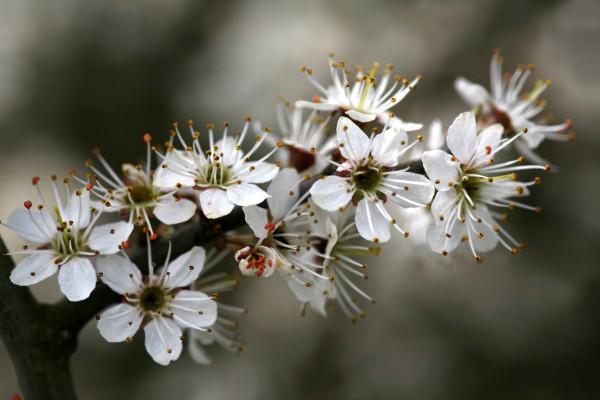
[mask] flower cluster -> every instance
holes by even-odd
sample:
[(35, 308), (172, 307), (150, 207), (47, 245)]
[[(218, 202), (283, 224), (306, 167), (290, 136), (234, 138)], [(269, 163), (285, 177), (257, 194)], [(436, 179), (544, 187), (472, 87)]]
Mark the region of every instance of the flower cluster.
[[(541, 80), (527, 93), (522, 93), (533, 67), (520, 67), (512, 74), (502, 75), (502, 57), (495, 52), (491, 65), (491, 91), (458, 77), (455, 88), (472, 109), (457, 116), (445, 131), (437, 118), (425, 134), (413, 133), (422, 129), (422, 124), (404, 121), (394, 114), (399, 103), (415, 89), (421, 78), (409, 80), (393, 75), (389, 64), (379, 76), (377, 62), (367, 72), (358, 66), (354, 75), (343, 61), (329, 60), (331, 84), (324, 86), (314, 79), (312, 68), (301, 69), (320, 93), (309, 101), (283, 102), (277, 106), (278, 130), (263, 127), (247, 118), (237, 133), (225, 122), (220, 136), (211, 123), (201, 133), (190, 120), (184, 130), (175, 123), (164, 146), (153, 145), (151, 135), (145, 134), (146, 163), (123, 165), (119, 174), (96, 149), (96, 162), (88, 161), (83, 176), (73, 170), (62, 182), (51, 176), (49, 195), (42, 190), (39, 176), (31, 179), (40, 202), (25, 201), (3, 224), (29, 243), (10, 255), (25, 255), (9, 276), (14, 285), (31, 286), (57, 273), (60, 289), (69, 302), (79, 302), (91, 296), (99, 281), (121, 296), (121, 301), (96, 315), (99, 334), (109, 342), (129, 342), (143, 328), (146, 350), (155, 362), (165, 365), (179, 358), (186, 340), (191, 358), (202, 364), (211, 362), (204, 347), (215, 342), (234, 352), (245, 348), (237, 335), (238, 321), (245, 309), (221, 303), (221, 294), (239, 286), (240, 279), (227, 270), (208, 273), (210, 269), (226, 269), (236, 264), (242, 275), (263, 278), (280, 276), (300, 303), (302, 313), (309, 309), (325, 316), (335, 305), (354, 322), (366, 316), (364, 305), (375, 301), (359, 284), (368, 277), (368, 259), (381, 253), (381, 246), (393, 237), (408, 238), (411, 230), (435, 252), (445, 256), (458, 250), (461, 242), (477, 261), (499, 244), (513, 254), (524, 246), (502, 226), (508, 211), (518, 208), (539, 212), (540, 208), (521, 200), (542, 178), (528, 173), (552, 169), (535, 151), (544, 139), (569, 140), (571, 120), (552, 125), (541, 114), (546, 104), (539, 98), (550, 82)], [(183, 250), (177, 233), (188, 230), (198, 242)], [(155, 262), (151, 251), (160, 245), (167, 254)], [(225, 218), (239, 220), (223, 227)]]

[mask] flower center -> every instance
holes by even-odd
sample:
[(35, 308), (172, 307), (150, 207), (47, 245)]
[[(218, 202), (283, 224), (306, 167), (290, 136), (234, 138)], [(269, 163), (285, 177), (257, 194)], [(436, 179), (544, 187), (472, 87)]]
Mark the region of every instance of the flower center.
[(59, 231), (55, 236), (50, 245), (51, 249), (55, 251), (55, 253), (59, 255), (58, 263), (63, 263), (67, 261), (71, 258), (80, 255), (80, 253), (87, 253), (83, 255), (91, 255), (93, 253), (88, 247), (82, 231), (74, 231), (73, 227), (66, 223), (64, 223), (58, 227)]
[(147, 312), (158, 312), (165, 306), (166, 302), (166, 296), (165, 292), (161, 287), (155, 286), (145, 287), (140, 295), (140, 305), (143, 310)]
[(382, 178), (382, 173), (381, 169), (368, 164), (367, 165), (360, 167), (354, 172), (352, 176), (352, 180), (358, 191), (374, 192), (379, 186), (381, 182)]
[(132, 205), (139, 205), (148, 203), (153, 201), (155, 194), (153, 189), (151, 186), (144, 184), (130, 186), (128, 194), (125, 199), (125, 203)]
[(203, 182), (210, 185), (225, 185), (229, 183), (232, 179), (233, 175), (230, 169), (226, 166), (221, 163), (211, 163), (208, 167), (206, 171), (206, 175), (204, 177), (200, 177)]

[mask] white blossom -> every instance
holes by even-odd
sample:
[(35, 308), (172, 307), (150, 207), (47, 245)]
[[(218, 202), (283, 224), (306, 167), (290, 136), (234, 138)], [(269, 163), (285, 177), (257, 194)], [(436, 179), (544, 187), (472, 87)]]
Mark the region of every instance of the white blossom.
[(563, 141), (573, 140), (574, 135), (566, 132), (572, 125), (571, 119), (559, 124), (549, 125), (546, 118), (541, 115), (547, 103), (539, 98), (542, 94), (551, 84), (550, 80), (537, 81), (530, 92), (523, 92), (524, 86), (533, 71), (533, 65), (519, 66), (513, 74), (503, 75), (502, 70), (503, 57), (497, 51), (492, 56), (490, 68), (490, 79), (491, 91), (462, 77), (457, 78), (455, 82), (455, 89), (465, 102), (472, 107), (481, 107), (481, 111), (484, 121), (501, 123), (508, 134), (514, 134), (527, 128), (527, 133), (514, 142), (514, 146), (520, 153), (533, 162), (545, 164), (547, 162), (533, 151), (537, 148), (544, 139)]
[(36, 206), (29, 200), (24, 202), (24, 208), (13, 211), (4, 225), (11, 229), (24, 240), (37, 245), (36, 249), (23, 246), (23, 250), (9, 253), (27, 255), (11, 272), (10, 278), (13, 283), (22, 286), (30, 286), (48, 278), (58, 272), (58, 280), (61, 292), (71, 301), (85, 300), (95, 288), (97, 279), (93, 258), (97, 255), (105, 255), (117, 253), (122, 246), (128, 239), (133, 229), (133, 224), (122, 222), (96, 225), (102, 212), (91, 208), (88, 188), (71, 190), (65, 178), (65, 188), (69, 196), (66, 202), (61, 200), (54, 175), (51, 180), (54, 200), (54, 204), (47, 202), (39, 187), (40, 177), (33, 177), (32, 182), (38, 194), (41, 203)]
[[(323, 117), (322, 113), (314, 110), (305, 116), (304, 109), (292, 106), (289, 102), (277, 103), (277, 117), (281, 139), (277, 140), (271, 139), (272, 145), (277, 146), (281, 149), (278, 154), (281, 164), (295, 168), (298, 172), (311, 175), (319, 173), (328, 165), (327, 160), (331, 158), (331, 152), (336, 149), (335, 137), (329, 134), (331, 117)], [(257, 132), (261, 129), (260, 124), (256, 123)], [(266, 132), (270, 132), (269, 128), (265, 128)]]
[(183, 330), (189, 329), (207, 332), (217, 319), (217, 304), (212, 297), (198, 290), (188, 289), (198, 278), (203, 269), (205, 261), (205, 249), (196, 245), (190, 250), (171, 261), (168, 254), (163, 268), (155, 274), (150, 248), (150, 242), (148, 238), (148, 276), (143, 278), (141, 270), (127, 258), (123, 256), (100, 257), (97, 263), (100, 279), (114, 291), (123, 295), (123, 302), (108, 308), (97, 317), (98, 321), (97, 326), (101, 335), (109, 342), (118, 342), (131, 341), (136, 332), (143, 326), (145, 337), (145, 348), (156, 363), (166, 365), (179, 358), (182, 350)]
[(93, 173), (88, 175), (86, 180), (73, 176), (81, 183), (88, 186), (91, 192), (102, 203), (104, 212), (116, 212), (128, 214), (129, 222), (146, 226), (152, 235), (154, 232), (151, 221), (151, 217), (156, 217), (160, 222), (170, 225), (186, 222), (194, 216), (197, 208), (196, 203), (180, 195), (178, 189), (162, 189), (153, 183), (153, 172), (151, 168), (151, 138), (150, 134), (144, 134), (147, 150), (146, 166), (127, 164), (122, 164), (122, 176), (116, 173), (110, 166), (98, 150), (94, 152), (105, 171), (96, 168), (90, 160), (86, 163)]
[(478, 134), (474, 113), (466, 112), (459, 115), (448, 129), (447, 144), (452, 155), (440, 150), (434, 150), (423, 153), (422, 160), (426, 172), (435, 185), (437, 192), (431, 206), (435, 224), (430, 226), (427, 233), (428, 241), (432, 249), (445, 255), (454, 250), (462, 242), (467, 242), (477, 262), (481, 260), (480, 253), (492, 250), (498, 242), (514, 254), (520, 245), (496, 220), (499, 215), (489, 207), (510, 209), (517, 207), (536, 211), (537, 208), (521, 203), (513, 198), (529, 195), (528, 187), (539, 182), (539, 178), (526, 182), (517, 181), (516, 173), (525, 170), (547, 170), (548, 166), (530, 165), (518, 165), (523, 161), (523, 157), (500, 163), (494, 161), (499, 152), (528, 132), (522, 131), (507, 139), (503, 139), (503, 127), (499, 124), (491, 125)]
[[(223, 137), (215, 144), (212, 124), (208, 126), (209, 147), (205, 152), (200, 143), (200, 133), (195, 131), (191, 123), (189, 125), (192, 140), (189, 146), (176, 125), (166, 155), (160, 155), (164, 160), (155, 173), (154, 185), (164, 189), (192, 188), (197, 191), (201, 209), (207, 218), (213, 219), (228, 215), (235, 206), (249, 206), (262, 203), (269, 195), (257, 185), (272, 180), (278, 173), (278, 166), (265, 161), (276, 149), (256, 161), (249, 161), (266, 139), (266, 135), (257, 135), (255, 144), (247, 154), (243, 152), (242, 145), (249, 127), (249, 118), (236, 138), (229, 136), (229, 125), (225, 124)], [(183, 149), (175, 149), (172, 143), (176, 138), (180, 143)]]
[(394, 227), (407, 237), (408, 232), (399, 227), (386, 209), (389, 201), (400, 207), (425, 207), (431, 200), (434, 193), (433, 185), (425, 176), (407, 171), (407, 169), (393, 170), (398, 167), (400, 157), (419, 141), (416, 141), (409, 145), (404, 131), (393, 128), (385, 129), (382, 133), (369, 137), (355, 124), (349, 118), (341, 117), (337, 125), (337, 140), (340, 152), (346, 161), (338, 165), (337, 175), (324, 177), (316, 182), (310, 190), (312, 200), (320, 207), (329, 212), (341, 211), (351, 202), (357, 207), (355, 218), (357, 230), (363, 238), (376, 242), (387, 242), (390, 238), (390, 226)]
[(312, 77), (312, 69), (303, 67), (302, 70), (306, 75), (311, 83), (321, 92), (321, 96), (314, 96), (311, 101), (298, 101), (294, 104), (298, 107), (326, 111), (340, 111), (353, 120), (362, 123), (366, 122), (377, 121), (395, 128), (407, 131), (414, 131), (422, 128), (421, 124), (403, 121), (394, 115), (390, 110), (404, 99), (415, 87), (420, 80), (420, 76), (411, 81), (398, 76), (392, 77), (393, 65), (387, 65), (381, 78), (377, 82), (377, 71), (379, 67), (379, 63), (374, 63), (371, 69), (365, 73), (361, 68), (357, 68), (356, 79), (351, 84), (347, 76), (351, 74), (346, 69), (346, 64), (341, 61), (336, 62), (330, 57), (329, 64), (332, 81), (331, 85), (324, 87)]

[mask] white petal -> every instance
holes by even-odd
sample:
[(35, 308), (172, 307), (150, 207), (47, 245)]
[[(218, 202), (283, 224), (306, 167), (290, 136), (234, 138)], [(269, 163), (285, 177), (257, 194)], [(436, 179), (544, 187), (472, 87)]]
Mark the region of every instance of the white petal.
[(452, 156), (444, 151), (440, 150), (431, 150), (423, 153), (422, 158), (423, 166), (429, 178), (434, 184), (439, 191), (444, 191), (452, 189), (454, 184), (458, 183), (460, 178), (459, 169), (459, 163), (456, 161), (452, 161)]
[(55, 274), (58, 268), (54, 261), (56, 257), (52, 251), (47, 251), (41, 250), (29, 255), (18, 263), (11, 272), (10, 277), (11, 282), (17, 285), (23, 286), (27, 286), (35, 284)]
[(338, 145), (341, 153), (343, 157), (356, 162), (367, 157), (370, 150), (370, 141), (368, 136), (351, 120), (345, 117), (340, 117), (337, 124), (336, 133)]
[(392, 167), (398, 164), (398, 159), (401, 153), (402, 149), (406, 147), (408, 139), (406, 132), (391, 128), (393, 129), (388, 129), (384, 132), (375, 136), (373, 140), (371, 154), (375, 160), (387, 167)]
[(145, 334), (145, 346), (147, 351), (156, 363), (163, 365), (167, 365), (171, 362), (179, 358), (182, 350), (182, 332), (180, 327), (171, 319), (161, 317), (157, 317), (145, 326), (144, 330)]
[(176, 198), (173, 196), (168, 196), (158, 201), (153, 210), (153, 213), (158, 220), (165, 224), (172, 225), (182, 223), (187, 221), (193, 217), (196, 211), (196, 203), (186, 198)]
[(186, 290), (181, 290), (175, 297), (170, 304), (170, 309), (175, 315), (174, 320), (183, 328), (190, 328), (194, 329), (211, 327), (216, 321), (217, 317), (217, 303), (204, 293), (198, 291)]
[(437, 193), (432, 203), (431, 210), (432, 214), (434, 217), (436, 224), (443, 224), (453, 208), (458, 204), (459, 196), (456, 190), (450, 190), (446, 191)]
[(376, 242), (387, 242), (390, 238), (390, 221), (380, 213), (373, 202), (365, 198), (364, 198), (358, 203), (355, 217), (356, 227), (359, 233), (364, 239)]
[(210, 189), (201, 191), (199, 196), (201, 209), (205, 216), (210, 219), (218, 218), (228, 214), (234, 209), (234, 204), (229, 200), (225, 191), (221, 189)]
[(63, 218), (65, 222), (69, 222), (73, 221), (73, 227), (76, 229), (83, 229), (90, 223), (91, 215), (91, 210), (89, 194), (88, 190), (83, 190), (78, 196), (74, 191), (70, 197), (67, 205), (64, 209), (64, 213)]
[[(386, 121), (387, 121), (389, 127), (408, 132), (411, 132), (419, 130), (423, 128), (423, 124), (414, 122), (404, 121), (397, 117), (390, 118), (386, 116), (381, 118), (383, 124), (385, 125)], [(384, 113), (385, 116), (389, 113)]]
[(101, 281), (106, 284), (114, 291), (120, 294), (132, 293), (136, 293), (139, 289), (142, 282), (142, 276), (138, 267), (125, 257), (114, 254), (115, 255), (100, 256), (95, 259), (95, 263), (96, 269), (100, 276)]
[(194, 246), (191, 250), (181, 255), (167, 265), (167, 276), (165, 279), (165, 286), (172, 288), (183, 287), (188, 286), (196, 280), (204, 267), (206, 252), (201, 246)]
[(269, 221), (268, 218), (268, 213), (266, 209), (256, 206), (251, 206), (247, 207), (243, 207), (243, 211), (245, 216), (245, 220), (246, 222), (252, 230), (255, 236), (260, 239), (264, 239), (268, 236), (268, 232), (265, 226)]
[(337, 176), (328, 176), (325, 178), (317, 181), (311, 186), (310, 193), (315, 204), (327, 211), (334, 212), (346, 206), (350, 201), (354, 193), (352, 191), (348, 179)]
[(434, 119), (429, 127), (428, 134), (426, 138), (425, 137), (426, 142), (426, 146), (427, 150), (433, 150), (440, 149), (445, 145), (445, 141), (442, 123), (439, 119)]
[[(492, 250), (498, 245), (498, 235), (492, 229), (482, 222), (473, 222), (471, 225), (476, 232), (473, 239), (473, 244), (477, 252), (487, 252)], [(494, 224), (494, 219), (489, 213), (486, 207), (481, 205), (475, 210), (473, 210), (474, 215), (480, 218), (493, 226)]]
[(471, 107), (475, 107), (481, 105), (486, 105), (491, 97), (488, 92), (483, 86), (474, 83), (462, 77), (460, 77), (455, 80), (454, 87), (458, 94), (462, 99), (466, 103)]
[[(325, 239), (330, 235), (330, 227), (331, 223), (335, 227), (337, 223), (344, 221), (347, 214), (346, 212), (342, 213), (338, 212), (329, 212), (318, 206), (311, 199), (310, 204), (311, 210), (314, 212), (314, 216), (310, 220), (311, 234), (318, 236)], [(337, 231), (336, 236), (337, 238)]]
[(196, 168), (193, 159), (183, 152), (177, 150), (168, 153), (166, 160), (162, 164), (157, 167), (154, 175), (153, 184), (158, 187), (165, 189), (174, 189), (179, 183), (185, 187), (192, 187), (195, 185), (194, 174)]
[(60, 286), (61, 292), (66, 296), (68, 300), (73, 302), (87, 299), (96, 286), (97, 277), (95, 269), (89, 259), (80, 257), (75, 257), (66, 263), (60, 266), (58, 277), (58, 281)]
[(134, 227), (133, 224), (123, 221), (115, 223), (111, 223), (97, 226), (92, 229), (89, 235), (88, 244), (90, 248), (97, 251), (101, 254), (104, 255), (117, 253), (122, 242), (127, 241)]
[(268, 196), (268, 194), (260, 188), (253, 184), (248, 184), (242, 183), (240, 184), (235, 184), (231, 186), (227, 187), (227, 196), (231, 202), (239, 206), (249, 206), (258, 204), (265, 200)]
[(56, 231), (57, 222), (49, 213), (44, 210), (32, 209), (29, 210), (25, 209), (19, 209), (15, 210), (9, 215), (7, 223), (9, 227), (23, 239), (29, 242), (37, 244), (44, 244), (51, 241)]
[(107, 341), (112, 343), (125, 341), (129, 338), (132, 338), (138, 330), (143, 319), (142, 314), (134, 307), (128, 304), (122, 303), (111, 307), (100, 314), (100, 319), (98, 320), (97, 327), (102, 337)]
[(296, 170), (292, 168), (287, 168), (282, 170), (279, 174), (271, 183), (268, 188), (267, 192), (270, 196), (267, 201), (271, 215), (274, 221), (279, 221), (288, 213), (299, 197), (299, 188), (298, 186), (301, 181), (300, 176)]
[(352, 119), (352, 120), (360, 122), (370, 122), (374, 120), (378, 116), (374, 113), (364, 113), (353, 109), (349, 109), (351, 110), (346, 111), (346, 115)]
[(477, 136), (477, 152), (476, 156), (477, 160), (476, 165), (488, 165), (488, 161), (494, 157), (492, 153), (499, 147), (502, 136), (504, 132), (504, 127), (500, 124), (495, 124), (488, 127)]
[(325, 306), (328, 298), (323, 292), (331, 293), (333, 290), (331, 283), (328, 279), (321, 279), (314, 277), (311, 275), (305, 275), (300, 277), (304, 282), (309, 284), (308, 288), (305, 284), (301, 283), (294, 279), (286, 279), (289, 287), (296, 297), (301, 303), (308, 303), (314, 311), (325, 317), (326, 315)]
[(455, 156), (463, 163), (467, 164), (474, 155), (475, 155), (477, 142), (476, 129), (476, 122), (474, 114), (471, 112), (465, 112), (458, 115), (448, 129), (447, 141), (448, 147)]
[[(446, 232), (444, 225), (439, 225), (431, 224), (428, 229), (426, 234), (428, 243), (433, 251), (438, 253), (447, 252), (449, 253), (455, 250), (457, 246), (461, 243), (463, 237), (466, 233), (466, 228), (464, 223), (456, 222), (453, 226), (453, 230), (450, 232)], [(448, 233), (450, 237), (447, 236)]]
[[(387, 199), (405, 208), (418, 207), (428, 205), (433, 197), (435, 191), (434, 186), (425, 176), (415, 173), (398, 171), (390, 173), (385, 179), (385, 182), (388, 182), (396, 186), (399, 186), (403, 189), (396, 189), (394, 192), (398, 194)], [(401, 183), (393, 182), (400, 179)]]
[(279, 167), (274, 164), (263, 162), (258, 162), (254, 163), (246, 163), (242, 165), (242, 169), (238, 173), (238, 178), (242, 180), (242, 182), (247, 183), (261, 183), (268, 182), (275, 178), (279, 171)]

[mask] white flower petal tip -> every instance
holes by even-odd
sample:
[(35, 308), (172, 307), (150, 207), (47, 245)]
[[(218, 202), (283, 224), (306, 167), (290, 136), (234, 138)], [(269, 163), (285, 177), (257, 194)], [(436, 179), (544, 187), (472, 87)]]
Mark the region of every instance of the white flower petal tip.
[(327, 211), (332, 212), (338, 211), (340, 209), (346, 207), (352, 198), (353, 192), (348, 179), (337, 176), (328, 176), (323, 179), (316, 181), (312, 186), (310, 190), (312, 200), (320, 207)]
[(29, 286), (38, 283), (55, 274), (58, 270), (58, 266), (55, 262), (56, 256), (50, 251), (40, 251), (29, 255), (24, 259), (19, 262), (11, 272), (10, 277), (11, 282), (20, 286)]
[(93, 250), (97, 251), (100, 255), (105, 255), (117, 253), (121, 248), (123, 243), (128, 240), (134, 228), (133, 224), (123, 221), (112, 223), (97, 226), (91, 230), (88, 240), (89, 247)]
[(144, 329), (145, 335), (145, 346), (147, 351), (155, 362), (161, 365), (165, 366), (178, 359), (182, 350), (182, 330), (173, 320), (166, 318), (158, 317), (146, 325)]
[(182, 198), (171, 196), (167, 196), (166, 198), (158, 202), (153, 209), (154, 216), (161, 222), (168, 225), (173, 225), (189, 221), (195, 214), (197, 209), (196, 203), (186, 198)]
[(89, 259), (76, 257), (61, 265), (58, 276), (58, 280), (61, 291), (67, 298), (70, 302), (75, 302), (87, 299), (96, 286), (97, 276), (96, 271)]

